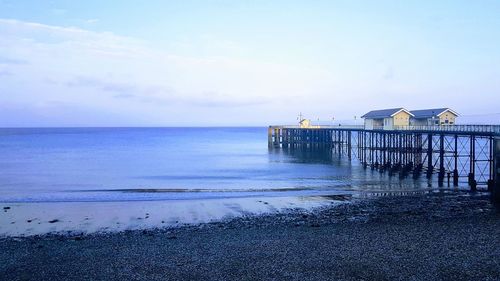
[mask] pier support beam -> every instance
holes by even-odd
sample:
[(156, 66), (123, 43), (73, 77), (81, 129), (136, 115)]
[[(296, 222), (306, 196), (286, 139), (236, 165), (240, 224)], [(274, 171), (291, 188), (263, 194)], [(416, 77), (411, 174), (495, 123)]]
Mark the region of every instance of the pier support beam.
[(496, 202), (500, 202), (500, 137), (496, 137), (494, 140), (493, 147), (493, 179), (494, 183), (491, 191), (492, 197)]
[(458, 135), (454, 135), (454, 161), (453, 180), (453, 186), (456, 187), (458, 186), (459, 175), (458, 168)]
[(439, 165), (438, 182), (439, 186), (442, 186), (444, 181), (445, 176), (444, 159), (444, 152), (445, 154), (444, 147), (444, 135), (440, 135), (440, 139), (439, 158)]
[(347, 138), (347, 145), (348, 155), (348, 159), (351, 160), (351, 154), (352, 148), (351, 146), (352, 142), (352, 138), (351, 131), (348, 131), (347, 134), (348, 135)]
[(433, 170), (433, 147), (433, 136), (432, 134), (428, 134), (427, 139), (427, 177), (429, 180), (432, 176)]
[(470, 149), (469, 154), (470, 160), (470, 167), (468, 177), (468, 182), (472, 192), (477, 190), (477, 182), (475, 178), (475, 153), (475, 136), (471, 134), (470, 139)]
[(268, 128), (268, 146), (271, 147), (272, 147), (273, 143), (272, 139), (273, 137), (273, 129), (270, 125)]

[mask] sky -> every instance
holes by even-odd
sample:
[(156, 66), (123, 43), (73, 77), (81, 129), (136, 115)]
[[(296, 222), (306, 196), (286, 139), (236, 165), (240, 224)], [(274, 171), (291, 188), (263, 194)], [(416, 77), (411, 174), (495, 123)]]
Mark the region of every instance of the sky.
[(294, 124), (299, 113), (315, 121), (330, 122), (334, 120), (346, 123), (361, 122), (358, 117), (373, 109), (404, 107), (410, 109), (449, 107), (460, 113), (463, 119), (500, 121), (500, 1), (425, 1), (367, 1), (222, 0), (144, 1), (58, 0), (52, 1), (0, 0), (0, 127), (137, 126), (263, 126), (273, 124)]

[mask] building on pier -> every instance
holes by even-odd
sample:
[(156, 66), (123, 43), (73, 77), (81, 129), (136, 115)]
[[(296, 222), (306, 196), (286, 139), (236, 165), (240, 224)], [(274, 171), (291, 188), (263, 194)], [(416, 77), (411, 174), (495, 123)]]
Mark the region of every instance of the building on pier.
[(449, 108), (437, 108), (435, 109), (412, 110), (411, 113), (414, 115), (410, 119), (410, 125), (417, 126), (424, 126), (445, 125), (454, 125), (456, 118), (459, 114)]
[(320, 128), (320, 126), (318, 125), (312, 125), (311, 121), (308, 119), (301, 119), (299, 123), (299, 127), (302, 128)]
[(365, 129), (370, 130), (377, 129), (392, 130), (396, 126), (410, 126), (410, 118), (415, 116), (409, 111), (403, 108), (394, 108), (392, 109), (374, 110), (365, 114), (360, 118), (364, 118)]

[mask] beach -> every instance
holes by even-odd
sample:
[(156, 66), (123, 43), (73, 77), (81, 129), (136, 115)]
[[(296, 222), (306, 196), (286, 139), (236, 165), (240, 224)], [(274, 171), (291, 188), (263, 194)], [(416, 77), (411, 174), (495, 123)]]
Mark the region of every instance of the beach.
[(500, 214), (487, 193), (473, 193), (457, 191), (437, 191), (433, 192), (400, 195), (372, 196), (336, 200), (349, 200), (348, 204), (337, 204), (310, 209), (300, 209), (270, 214), (244, 216), (223, 221), (176, 227), (82, 235), (74, 234), (68, 235), (52, 234), (19, 238), (14, 237), (4, 238), (0, 241), (0, 275), (3, 280), (291, 280), (500, 280)]
[(500, 281), (500, 1), (234, 1), (67, 1), (0, 0), (0, 281), (167, 280), (237, 281), (242, 280), (401, 280)]

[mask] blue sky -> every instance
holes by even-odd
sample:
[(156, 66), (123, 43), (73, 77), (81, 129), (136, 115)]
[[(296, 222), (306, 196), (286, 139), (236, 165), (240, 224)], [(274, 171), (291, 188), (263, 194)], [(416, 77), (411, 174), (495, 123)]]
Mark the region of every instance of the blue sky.
[(451, 107), (465, 117), (497, 118), (500, 111), (500, 1), (144, 1), (40, 1), (0, 0), (0, 126), (171, 126), (266, 125), (270, 123), (292, 123), (299, 112), (312, 119), (349, 121), (369, 110), (402, 106), (411, 109), (434, 107)]

